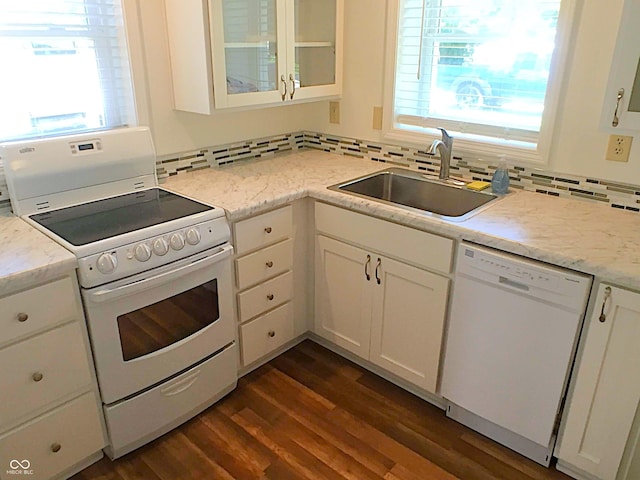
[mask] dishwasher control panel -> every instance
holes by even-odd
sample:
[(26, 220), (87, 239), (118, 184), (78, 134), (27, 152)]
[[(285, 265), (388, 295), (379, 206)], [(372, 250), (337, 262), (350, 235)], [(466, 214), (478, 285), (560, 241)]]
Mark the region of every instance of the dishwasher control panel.
[(456, 273), (485, 277), (489, 281), (497, 281), (502, 284), (522, 291), (539, 290), (551, 291), (562, 296), (571, 296), (576, 292), (582, 290), (585, 284), (591, 283), (591, 277), (533, 260), (471, 244), (461, 243), (458, 254)]

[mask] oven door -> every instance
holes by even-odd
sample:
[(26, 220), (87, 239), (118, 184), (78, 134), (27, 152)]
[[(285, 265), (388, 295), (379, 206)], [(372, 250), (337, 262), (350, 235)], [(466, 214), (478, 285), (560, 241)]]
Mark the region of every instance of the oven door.
[(165, 266), (109, 284), (82, 291), (85, 308), (103, 402), (109, 404), (154, 385), (212, 355), (235, 340), (232, 299), (231, 258), (232, 247), (228, 245), (208, 250)]

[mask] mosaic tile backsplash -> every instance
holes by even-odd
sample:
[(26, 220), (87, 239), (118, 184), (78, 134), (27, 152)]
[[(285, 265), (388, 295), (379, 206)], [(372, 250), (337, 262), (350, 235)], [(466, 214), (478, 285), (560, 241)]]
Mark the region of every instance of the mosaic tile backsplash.
[[(420, 148), (391, 145), (305, 131), (273, 137), (207, 148), (192, 152), (158, 158), (157, 164), (158, 177), (162, 179), (182, 172), (225, 165), (233, 162), (255, 158), (262, 158), (293, 150), (310, 148), (343, 155), (369, 159), (381, 163), (434, 173), (439, 171), (439, 157), (427, 153), (427, 148)], [(640, 213), (640, 186), (571, 175), (560, 174), (536, 168), (515, 166), (511, 165), (509, 169), (511, 187), (547, 195), (607, 203), (613, 208), (623, 209)], [(451, 176), (469, 180), (490, 181), (497, 165), (453, 156), (450, 172)]]
[[(156, 162), (157, 174), (160, 182), (170, 176), (206, 168), (216, 168), (235, 162), (268, 157), (296, 150), (310, 148), (343, 155), (369, 159), (381, 163), (434, 173), (439, 171), (439, 158), (428, 153), (426, 148), (408, 147), (371, 142), (313, 132), (303, 131), (224, 145), (208, 147), (189, 152), (158, 157)], [(566, 197), (609, 204), (611, 207), (640, 213), (640, 186), (592, 178), (561, 174), (534, 168), (510, 165), (510, 187), (552, 196)], [(451, 176), (467, 180), (490, 181), (496, 165), (453, 156), (450, 172)], [(10, 208), (9, 195), (3, 170), (0, 164), (0, 211)]]

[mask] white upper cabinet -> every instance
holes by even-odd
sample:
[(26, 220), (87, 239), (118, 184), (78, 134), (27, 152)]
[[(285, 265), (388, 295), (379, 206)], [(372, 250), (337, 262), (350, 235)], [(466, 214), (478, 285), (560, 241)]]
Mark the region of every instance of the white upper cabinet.
[(210, 114), (214, 109), (272, 104), (334, 96), (341, 94), (343, 0), (165, 0), (175, 104), (175, 109)]
[(625, 0), (619, 30), (603, 107), (601, 122), (601, 129), (608, 132), (617, 133), (633, 132), (640, 130), (640, 31), (637, 26), (640, 15), (640, 2), (633, 0)]

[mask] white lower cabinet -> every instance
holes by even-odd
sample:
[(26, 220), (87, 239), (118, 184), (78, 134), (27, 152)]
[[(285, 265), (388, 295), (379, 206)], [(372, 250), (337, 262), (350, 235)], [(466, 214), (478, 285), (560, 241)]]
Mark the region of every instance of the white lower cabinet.
[(315, 333), (343, 348), (355, 354), (432, 393), (436, 392), (440, 354), (448, 291), (449, 279), (389, 258), (318, 234), (316, 248), (315, 283), (316, 297)]
[(640, 294), (602, 283), (598, 290), (592, 314), (587, 325), (582, 351), (573, 376), (571, 392), (565, 413), (557, 455), (559, 459), (558, 468), (578, 476), (606, 480), (638, 478), (626, 475), (621, 464), (640, 398)]
[(315, 269), (315, 333), (343, 348), (365, 359), (369, 359), (370, 343), (371, 317), (373, 287), (371, 283), (373, 257), (364, 250), (323, 236), (317, 236), (317, 255)]
[(245, 366), (250, 364), (278, 348), (293, 338), (294, 336), (293, 313), (292, 304), (289, 302), (264, 315), (240, 326), (242, 342), (242, 356)]
[[(372, 362), (432, 393), (436, 391), (448, 291), (449, 279), (387, 258), (381, 258), (379, 271), (376, 275), (375, 292), (373, 299), (370, 356)], [(379, 284), (377, 278), (382, 279)]]
[(295, 287), (294, 256), (295, 246), (293, 214), (293, 205), (287, 206), (234, 223), (234, 238), (236, 249), (235, 267), (237, 286), (237, 306), (239, 325), (239, 335), (242, 365), (246, 367), (252, 365), (294, 338), (296, 334), (294, 318), (294, 293)]
[(6, 433), (0, 436), (0, 464), (7, 478), (21, 478), (25, 475), (32, 479), (51, 479), (70, 467), (99, 452), (104, 445), (104, 440), (100, 418), (101, 414), (98, 408), (95, 395), (89, 392), (15, 430)]
[(0, 478), (21, 478), (24, 474), (33, 479), (65, 478), (102, 457), (102, 449), (106, 444), (101, 407), (75, 273), (71, 271), (64, 277), (0, 298), (0, 380), (2, 384), (0, 391)]

